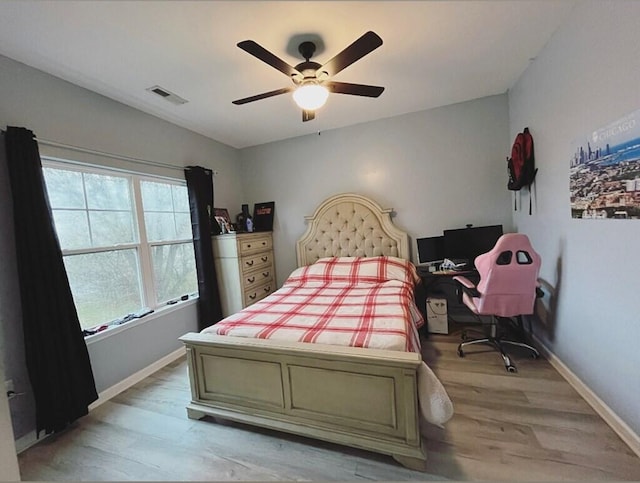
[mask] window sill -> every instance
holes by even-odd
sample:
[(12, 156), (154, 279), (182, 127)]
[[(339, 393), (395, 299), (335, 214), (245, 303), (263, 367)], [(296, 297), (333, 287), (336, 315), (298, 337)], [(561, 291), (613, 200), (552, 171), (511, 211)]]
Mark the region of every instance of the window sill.
[(168, 305), (157, 309), (152, 313), (138, 319), (134, 319), (128, 322), (108, 328), (95, 334), (84, 337), (85, 342), (87, 346), (114, 335), (132, 328), (149, 322), (178, 310), (196, 303), (198, 299), (197, 296), (185, 301), (180, 301), (172, 305)]

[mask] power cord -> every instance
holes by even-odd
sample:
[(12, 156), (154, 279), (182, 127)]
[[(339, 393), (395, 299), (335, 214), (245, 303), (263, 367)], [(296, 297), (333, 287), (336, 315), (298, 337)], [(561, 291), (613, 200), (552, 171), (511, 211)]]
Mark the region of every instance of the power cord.
[(24, 395), (25, 393), (23, 392), (7, 391), (6, 394), (8, 400), (10, 400), (16, 398), (16, 397)]

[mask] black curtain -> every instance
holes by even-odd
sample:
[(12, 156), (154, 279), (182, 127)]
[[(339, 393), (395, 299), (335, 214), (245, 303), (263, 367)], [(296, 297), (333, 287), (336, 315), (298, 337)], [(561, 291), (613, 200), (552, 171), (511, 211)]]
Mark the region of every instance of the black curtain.
[(212, 223), (213, 211), (213, 178), (212, 171), (198, 166), (185, 168), (185, 173), (190, 205), (190, 209), (199, 293), (198, 310), (198, 329), (201, 330), (222, 320), (222, 314), (218, 283), (213, 258), (211, 236), (220, 234), (220, 228), (217, 222)]
[(34, 395), (36, 407), (36, 428), (38, 436), (43, 429), (47, 434), (61, 430), (80, 417), (88, 413), (88, 405), (98, 398), (87, 349), (81, 329), (68, 281), (46, 191), (38, 148), (32, 132), (24, 128), (8, 127), (5, 136), (7, 162), (12, 194), (17, 263), (23, 320), (26, 364)]

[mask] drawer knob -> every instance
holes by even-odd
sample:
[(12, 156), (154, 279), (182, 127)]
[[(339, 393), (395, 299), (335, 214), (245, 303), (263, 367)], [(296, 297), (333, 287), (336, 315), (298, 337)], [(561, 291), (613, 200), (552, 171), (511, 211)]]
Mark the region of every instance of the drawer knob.
[(252, 278), (248, 278), (247, 280), (249, 283), (253, 283), (255, 281), (255, 277), (250, 277)]
[(251, 248), (251, 244), (249, 244), (248, 243), (247, 248)]
[(260, 258), (262, 259), (261, 260), (264, 262), (266, 262), (268, 260), (268, 256), (264, 256)]
[(254, 299), (257, 297), (257, 294), (253, 293), (255, 294), (249, 296), (249, 298), (253, 300)]
[(263, 290), (266, 292), (269, 292), (270, 290), (270, 286), (269, 286), (267, 288), (266, 286)]
[(266, 244), (265, 240), (264, 242), (263, 240), (262, 245), (265, 246)]
[(262, 272), (263, 277), (265, 278), (269, 276), (269, 272)]
[(254, 261), (252, 260), (248, 261), (246, 261), (246, 265), (248, 266), (252, 266), (254, 263)]

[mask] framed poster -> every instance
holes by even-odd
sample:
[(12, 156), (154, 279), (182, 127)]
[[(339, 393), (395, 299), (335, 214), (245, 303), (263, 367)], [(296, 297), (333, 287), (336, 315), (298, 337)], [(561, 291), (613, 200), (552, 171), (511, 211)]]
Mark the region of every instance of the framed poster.
[(589, 219), (640, 219), (640, 109), (573, 142), (570, 163), (570, 197), (572, 218)]
[(272, 231), (273, 227), (274, 213), (275, 202), (271, 201), (270, 202), (256, 203), (254, 206), (254, 212), (253, 219), (254, 229), (256, 232), (263, 231)]

